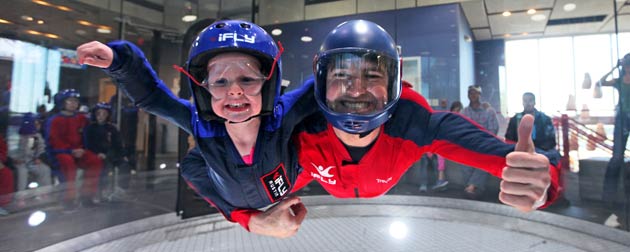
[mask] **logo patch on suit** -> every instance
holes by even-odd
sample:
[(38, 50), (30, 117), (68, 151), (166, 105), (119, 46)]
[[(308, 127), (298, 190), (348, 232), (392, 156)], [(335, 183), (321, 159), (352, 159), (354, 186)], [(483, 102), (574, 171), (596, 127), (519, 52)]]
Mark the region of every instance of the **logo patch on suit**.
[(291, 185), (287, 177), (285, 168), (283, 163), (279, 164), (272, 172), (268, 173), (261, 178), (261, 180), (268, 195), (272, 202), (274, 202), (280, 199), (289, 192)]
[(335, 174), (331, 174), (331, 169), (335, 168), (335, 166), (329, 166), (325, 167), (321, 165), (317, 165), (313, 163), (311, 163), (317, 172), (318, 173), (311, 172), (311, 176), (315, 179), (318, 180), (323, 183), (334, 185), (336, 184), (336, 179), (333, 178)]

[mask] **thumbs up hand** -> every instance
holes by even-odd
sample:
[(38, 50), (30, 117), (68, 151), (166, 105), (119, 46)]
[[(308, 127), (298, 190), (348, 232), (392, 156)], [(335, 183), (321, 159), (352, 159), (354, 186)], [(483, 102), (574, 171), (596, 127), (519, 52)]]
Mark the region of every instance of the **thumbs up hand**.
[(543, 155), (535, 153), (535, 148), (531, 136), (534, 120), (533, 116), (529, 115), (525, 115), (521, 120), (520, 124), (517, 130), (518, 134), (518, 140), (516, 144), (514, 152), (508, 154), (506, 158), (507, 167), (503, 168), (499, 198), (504, 204), (512, 206), (524, 212), (528, 212), (536, 209), (545, 203), (547, 196), (547, 190), (551, 183), (551, 177), (549, 173), (549, 159)]

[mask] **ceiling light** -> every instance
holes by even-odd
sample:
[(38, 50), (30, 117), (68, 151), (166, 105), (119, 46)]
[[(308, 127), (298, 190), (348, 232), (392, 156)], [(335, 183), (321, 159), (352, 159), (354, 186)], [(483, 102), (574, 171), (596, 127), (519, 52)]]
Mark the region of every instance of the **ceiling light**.
[[(185, 14), (182, 18), (182, 21), (185, 22), (192, 22), (196, 20), (197, 20), (197, 16), (195, 12), (193, 12), (193, 7), (191, 2), (187, 1), (184, 6)], [(198, 15), (198, 11), (197, 9), (197, 13)]]
[(303, 36), (299, 39), (303, 42), (310, 42), (312, 41), (312, 37), (308, 36)]
[(520, 35), (527, 36), (528, 34), (528, 32), (524, 32)]
[(37, 0), (33, 0), (32, 2), (40, 5), (47, 6), (53, 6), (53, 5), (45, 1)]
[(566, 12), (570, 12), (576, 9), (576, 4), (572, 3), (568, 3), (563, 6), (563, 10)]
[(501, 14), (506, 17), (511, 16), (511, 12), (509, 11), (505, 11)]
[(44, 21), (43, 20), (39, 20), (38, 19), (37, 24), (41, 24), (39, 25), (44, 24)]
[(49, 38), (57, 39), (61, 38), (59, 36), (55, 34), (48, 33), (43, 36), (45, 36)]
[(60, 10), (69, 12), (73, 10), (68, 7), (59, 5), (60, 6), (56, 6), (56, 8)]
[(75, 31), (76, 34), (81, 35), (86, 35), (87, 33), (85, 30), (79, 29)]
[(192, 22), (196, 20), (197, 20), (197, 16), (193, 14), (187, 14), (182, 17), (182, 21), (187, 22)]
[(504, 34), (504, 37), (507, 38), (511, 37), (511, 34)]
[(542, 21), (546, 19), (546, 16), (543, 14), (536, 14), (532, 16), (531, 15), (531, 20), (536, 21)]
[(22, 15), (21, 18), (23, 20), (29, 21), (33, 21), (33, 17), (24, 15)]
[(42, 35), (42, 33), (37, 31), (31, 30), (26, 30), (26, 33), (34, 35)]
[(9, 21), (4, 19), (0, 19), (0, 23), (5, 24), (11, 24), (13, 23)]
[(111, 28), (107, 26), (100, 26), (97, 28), (97, 32), (99, 33), (106, 34), (110, 34), (112, 29), (113, 28)]
[(278, 28), (274, 29), (271, 31), (271, 33), (272, 35), (277, 36), (281, 35), (282, 34), (282, 30)]
[(85, 26), (93, 26), (95, 25), (90, 22), (83, 20), (78, 20), (77, 23), (78, 23)]
[(527, 12), (527, 14), (532, 15), (536, 13), (537, 11), (534, 9), (529, 9)]

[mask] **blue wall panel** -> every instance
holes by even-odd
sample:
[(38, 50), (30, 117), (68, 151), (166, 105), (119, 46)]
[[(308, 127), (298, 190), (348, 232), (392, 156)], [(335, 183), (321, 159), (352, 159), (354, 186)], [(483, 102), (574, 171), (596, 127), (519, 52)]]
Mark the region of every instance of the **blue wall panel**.
[[(403, 57), (422, 56), (422, 87), (423, 95), (429, 99), (440, 99), (445, 98), (450, 101), (459, 100), (460, 76), (473, 76), (474, 64), (469, 60), (474, 58), (472, 44), (464, 52), (467, 63), (460, 68), (460, 45), (464, 33), (470, 34), (470, 30), (458, 4), (443, 5), (369, 13), (273, 25), (263, 27), (270, 32), (276, 28), (282, 29), (283, 34), (274, 38), (282, 42), (285, 52), (282, 58), (283, 62), (283, 78), (292, 81), (289, 90), (299, 86), (308, 76), (312, 75), (312, 60), (327, 33), (343, 21), (355, 19), (364, 19), (377, 23), (387, 30), (402, 48)], [(300, 41), (302, 35), (312, 36), (313, 40), (307, 43)], [(461, 83), (466, 86), (472, 83)], [(469, 72), (462, 75), (462, 71)]]

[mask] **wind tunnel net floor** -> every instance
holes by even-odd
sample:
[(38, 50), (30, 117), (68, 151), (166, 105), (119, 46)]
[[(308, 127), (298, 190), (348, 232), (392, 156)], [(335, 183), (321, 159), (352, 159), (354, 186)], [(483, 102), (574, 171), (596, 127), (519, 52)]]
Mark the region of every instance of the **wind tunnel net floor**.
[(525, 214), (505, 205), (457, 199), (415, 196), (397, 196), (389, 195), (374, 199), (338, 199), (328, 196), (305, 196), (301, 199), (307, 207), (308, 214), (297, 234), (291, 238), (283, 239), (272, 238), (249, 233), (236, 224), (225, 221), (221, 215), (217, 214), (182, 220), (173, 213), (155, 216), (108, 228), (81, 236), (44, 248), (39, 251), (220, 251), (516, 251), (630, 251), (630, 233), (577, 219), (540, 211)]

